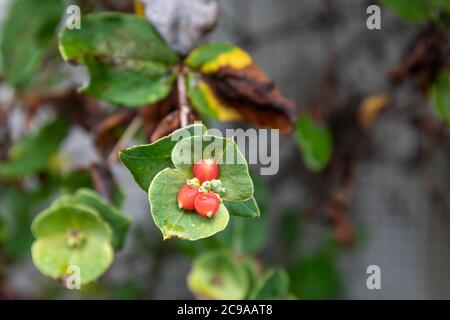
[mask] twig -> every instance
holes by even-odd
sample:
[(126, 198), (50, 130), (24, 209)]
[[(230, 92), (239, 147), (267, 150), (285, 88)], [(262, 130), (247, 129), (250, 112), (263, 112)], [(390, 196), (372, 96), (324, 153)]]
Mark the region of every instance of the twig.
[(125, 131), (108, 156), (107, 159), (108, 164), (113, 164), (118, 158), (118, 152), (124, 148), (130, 141), (135, 135), (142, 126), (143, 125), (143, 121), (141, 117), (140, 116), (136, 116), (132, 121)]
[(180, 114), (180, 127), (182, 128), (187, 126), (189, 122), (190, 107), (187, 99), (186, 92), (186, 84), (185, 77), (183, 71), (184, 70), (181, 70), (178, 75), (177, 83), (178, 89), (178, 98)]

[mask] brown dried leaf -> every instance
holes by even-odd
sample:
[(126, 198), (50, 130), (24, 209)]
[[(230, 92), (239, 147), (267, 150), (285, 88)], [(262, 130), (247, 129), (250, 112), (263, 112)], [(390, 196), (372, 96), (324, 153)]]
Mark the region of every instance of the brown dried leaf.
[(150, 138), (150, 141), (153, 142), (169, 134), (180, 127), (180, 114), (179, 110), (175, 110), (177, 111), (173, 111), (166, 116), (158, 125), (153, 132)]
[(229, 106), (234, 108), (240, 113), (249, 121), (261, 126), (280, 129), (281, 133), (288, 133), (292, 132), (297, 112), (296, 104), (292, 101), (284, 98), (276, 86), (256, 64), (252, 64), (242, 69), (235, 69), (226, 67), (213, 74), (205, 75), (205, 79), (212, 88), (219, 99)]

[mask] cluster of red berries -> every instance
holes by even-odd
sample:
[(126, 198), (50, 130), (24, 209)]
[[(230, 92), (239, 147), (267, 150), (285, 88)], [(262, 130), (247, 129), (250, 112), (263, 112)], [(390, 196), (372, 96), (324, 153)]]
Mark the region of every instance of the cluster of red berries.
[[(211, 218), (216, 214), (220, 205), (220, 201), (219, 196), (215, 193), (210, 191), (204, 192), (199, 191), (199, 186), (190, 185), (186, 184), (178, 193), (178, 206), (183, 209), (188, 210), (194, 210), (203, 217)], [(193, 176), (198, 179), (201, 185), (204, 182), (217, 179), (219, 174), (219, 166), (214, 160), (208, 159), (204, 159), (197, 162), (193, 167)]]

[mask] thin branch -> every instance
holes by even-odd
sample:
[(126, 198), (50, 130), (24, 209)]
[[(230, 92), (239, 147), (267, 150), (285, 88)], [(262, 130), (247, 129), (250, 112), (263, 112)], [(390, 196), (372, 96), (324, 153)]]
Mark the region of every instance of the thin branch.
[(190, 107), (187, 99), (186, 92), (186, 82), (184, 74), (182, 70), (179, 73), (177, 81), (178, 91), (178, 98), (180, 114), (180, 125), (182, 128), (187, 126), (189, 122)]
[(108, 156), (107, 159), (108, 164), (113, 164), (118, 158), (118, 152), (124, 148), (131, 140), (136, 134), (142, 126), (143, 124), (143, 120), (140, 116), (136, 116), (132, 121), (125, 131)]

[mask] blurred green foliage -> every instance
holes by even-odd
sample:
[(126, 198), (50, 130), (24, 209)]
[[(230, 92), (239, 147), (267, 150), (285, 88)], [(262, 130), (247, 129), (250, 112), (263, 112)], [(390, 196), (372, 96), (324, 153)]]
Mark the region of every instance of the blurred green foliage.
[(56, 30), (61, 18), (64, 7), (64, 0), (42, 0), (38, 1), (20, 0), (13, 1), (9, 12), (1, 30), (1, 40), (0, 47), (3, 75), (4, 79), (11, 85), (18, 89), (23, 90), (32, 85), (41, 67), (45, 56), (49, 51), (52, 45), (56, 46)]
[(432, 103), (435, 109), (436, 113), (445, 124), (450, 125), (450, 74), (446, 72), (442, 72), (438, 77), (437, 81), (432, 86), (429, 93), (431, 98)]
[(431, 20), (436, 20), (440, 18), (444, 15), (450, 15), (450, 2), (447, 0), (380, 0), (381, 3), (392, 10), (397, 14), (403, 19), (409, 21), (422, 23)]

